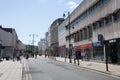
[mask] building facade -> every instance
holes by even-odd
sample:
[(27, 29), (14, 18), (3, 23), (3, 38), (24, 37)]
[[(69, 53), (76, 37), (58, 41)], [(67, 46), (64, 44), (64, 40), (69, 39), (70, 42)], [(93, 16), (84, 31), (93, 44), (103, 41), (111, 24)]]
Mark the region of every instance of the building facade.
[(17, 48), (17, 43), (18, 39), (17, 34), (15, 30), (16, 29), (10, 28), (2, 28), (2, 26), (0, 26), (0, 37), (2, 49), (1, 53), (4, 54), (12, 53), (15, 51), (13, 50)]
[[(98, 35), (102, 35), (103, 37), (104, 43), (106, 46), (106, 53), (108, 54), (108, 58), (110, 63), (119, 63), (120, 61), (120, 49), (119, 51), (120, 45), (120, 26), (119, 28), (120, 21), (119, 23), (120, 17), (120, 1), (118, 0), (84, 0), (70, 15), (70, 35), (67, 27), (68, 25), (68, 17), (66, 20), (66, 36), (67, 34), (66, 39), (66, 47), (68, 44), (69, 38), (71, 39), (71, 43), (77, 52), (79, 51), (81, 54), (81, 56), (85, 56), (85, 59), (88, 60), (95, 60), (104, 61), (105, 59), (105, 55), (103, 46), (99, 40), (98, 39)], [(74, 27), (74, 29), (71, 28)]]
[(59, 50), (59, 55), (62, 57), (66, 57), (67, 56), (66, 51), (66, 37), (65, 39), (66, 35), (66, 30), (65, 25), (65, 21), (61, 23), (58, 28), (58, 38), (59, 44), (59, 48), (58, 52)]
[(40, 42), (38, 42), (38, 50), (39, 54), (45, 54), (46, 48), (46, 40), (44, 39), (40, 39)]
[(65, 20), (63, 18), (59, 18), (57, 19), (51, 24), (50, 29), (50, 37), (51, 41), (50, 39), (51, 43), (51, 52), (53, 56), (59, 56), (58, 51), (58, 45), (59, 47), (58, 38), (58, 29), (59, 25)]

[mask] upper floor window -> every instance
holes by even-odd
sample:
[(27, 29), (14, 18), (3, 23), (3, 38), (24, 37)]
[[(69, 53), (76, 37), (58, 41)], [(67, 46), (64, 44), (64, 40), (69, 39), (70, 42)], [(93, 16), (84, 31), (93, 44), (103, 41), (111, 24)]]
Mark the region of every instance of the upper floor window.
[(93, 25), (93, 30), (94, 30), (98, 29), (99, 25), (99, 22), (95, 22)]
[(91, 38), (92, 36), (92, 27), (90, 25), (88, 28), (88, 36), (89, 34), (88, 38)]
[(120, 19), (120, 10), (114, 14), (114, 19), (115, 21), (119, 19)]
[(75, 33), (77, 34), (77, 41), (79, 41), (79, 32)]
[(104, 25), (104, 19), (101, 19), (99, 22), (99, 27), (103, 27)]
[(83, 39), (83, 32), (84, 31), (80, 30), (80, 41), (84, 40)]
[(109, 15), (106, 19), (106, 24), (108, 24), (112, 22), (112, 15)]
[(77, 42), (77, 36), (75, 32), (74, 35), (74, 42)]
[(84, 28), (84, 39), (87, 39), (87, 30), (88, 29)]

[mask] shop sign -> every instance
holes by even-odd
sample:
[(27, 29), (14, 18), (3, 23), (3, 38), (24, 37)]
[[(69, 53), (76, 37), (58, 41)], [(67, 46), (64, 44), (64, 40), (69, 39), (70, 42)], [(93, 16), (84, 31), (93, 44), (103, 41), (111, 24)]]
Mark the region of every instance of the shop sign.
[(91, 42), (90, 44), (80, 45), (76, 48), (78, 49), (87, 48), (91, 48), (92, 46)]
[(96, 46), (102, 46), (101, 42), (97, 42), (93, 43), (94, 48)]
[(109, 43), (113, 43), (117, 41), (115, 40), (109, 40)]
[(73, 49), (76, 49), (77, 47), (78, 46), (73, 46)]

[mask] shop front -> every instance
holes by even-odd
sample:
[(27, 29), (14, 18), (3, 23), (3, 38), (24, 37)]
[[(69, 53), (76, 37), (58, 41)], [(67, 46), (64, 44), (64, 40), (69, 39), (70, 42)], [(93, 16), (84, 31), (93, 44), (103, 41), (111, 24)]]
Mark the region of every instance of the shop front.
[(77, 50), (81, 55), (81, 59), (84, 60), (88, 60), (88, 62), (91, 58), (92, 60), (92, 43), (88, 43), (90, 44), (79, 45), (77, 46)]
[(64, 45), (62, 46), (60, 46), (58, 52), (60, 57), (65, 57), (66, 53), (66, 46)]
[(105, 41), (106, 47), (106, 52), (108, 55), (109, 62), (115, 64), (120, 64), (120, 38), (115, 38), (117, 39), (113, 39), (107, 40)]
[(104, 61), (104, 55), (103, 44), (102, 46), (101, 42), (95, 42), (92, 44), (93, 48), (93, 60), (100, 61)]

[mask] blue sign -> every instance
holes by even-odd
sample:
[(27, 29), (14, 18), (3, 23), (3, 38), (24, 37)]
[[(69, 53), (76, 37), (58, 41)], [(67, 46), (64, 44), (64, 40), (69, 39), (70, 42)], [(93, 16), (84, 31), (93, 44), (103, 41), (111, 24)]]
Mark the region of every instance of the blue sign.
[(103, 35), (102, 34), (98, 34), (98, 41), (103, 41)]
[(92, 44), (94, 47), (97, 46), (102, 46), (101, 42), (96, 42)]
[(77, 47), (78, 46), (73, 46), (73, 49), (76, 49)]

